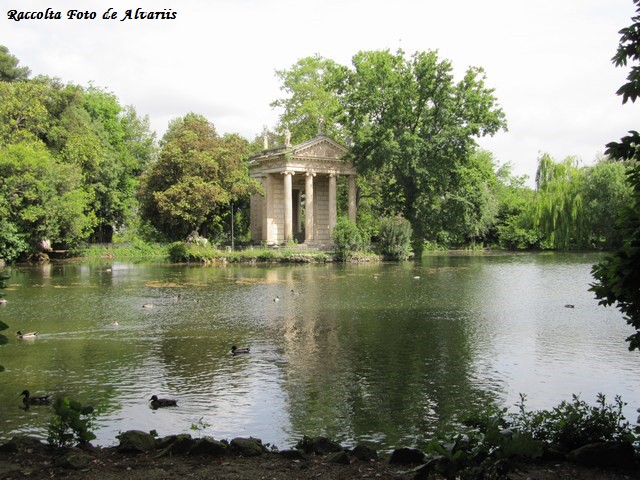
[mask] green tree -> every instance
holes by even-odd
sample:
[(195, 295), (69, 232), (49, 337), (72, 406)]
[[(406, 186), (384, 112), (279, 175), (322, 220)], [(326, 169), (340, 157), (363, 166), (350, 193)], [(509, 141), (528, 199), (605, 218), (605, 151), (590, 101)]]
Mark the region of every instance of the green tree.
[(362, 233), (355, 223), (349, 220), (345, 217), (340, 217), (337, 222), (333, 230), (332, 235), (339, 257), (344, 261), (349, 260), (353, 253), (364, 250), (368, 246), (368, 242), (363, 237)]
[(398, 208), (412, 224), (415, 254), (420, 258), (425, 237), (431, 239), (437, 234), (431, 227), (438, 224), (439, 207), (446, 196), (460, 189), (471, 155), (477, 147), (475, 138), (495, 133), (506, 125), (504, 115), (493, 94), (493, 90), (486, 87), (484, 70), (477, 68), (469, 68), (461, 81), (455, 83), (450, 62), (438, 58), (437, 52), (417, 52), (408, 59), (402, 51), (392, 55), (388, 50), (361, 52), (352, 57), (353, 68), (343, 70), (338, 82), (338, 94), (344, 111), (341, 120), (354, 141), (350, 156), (359, 171), (365, 173), (374, 172), (387, 179), (388, 188), (393, 191), (392, 199), (402, 206)]
[(47, 87), (37, 82), (0, 82), (0, 146), (23, 141), (33, 141), (41, 137), (49, 127), (49, 116), (44, 101), (47, 96)]
[(582, 247), (587, 246), (583, 202), (582, 185), (584, 171), (577, 166), (576, 158), (570, 157), (561, 162), (556, 162), (547, 154), (543, 154), (539, 159), (536, 175), (536, 194), (534, 198), (533, 227), (539, 229), (548, 244), (552, 248), (566, 249), (572, 247)]
[(496, 169), (496, 178), (497, 182), (496, 195), (498, 206), (496, 221), (488, 236), (489, 243), (499, 245), (504, 248), (515, 249), (524, 249), (533, 248), (537, 242), (538, 235), (534, 234), (536, 239), (531, 243), (532, 237), (533, 225), (532, 221), (525, 221), (525, 216), (528, 208), (533, 202), (534, 191), (526, 185), (527, 176), (515, 176), (512, 172), (512, 167), (511, 163), (505, 163)]
[(380, 225), (380, 243), (383, 256), (388, 259), (403, 261), (410, 257), (411, 251), (411, 245), (412, 229), (410, 223), (400, 215), (392, 217), (386, 217), (381, 220)]
[(9, 49), (5, 45), (0, 45), (0, 81), (5, 82), (14, 82), (27, 80), (31, 72), (28, 67), (18, 67), (19, 61), (17, 58), (9, 53)]
[(92, 87), (83, 95), (83, 106), (91, 118), (90, 129), (85, 130), (85, 139), (89, 138), (92, 131), (101, 147), (94, 166), (87, 176), (88, 187), (94, 192), (94, 207), (98, 220), (98, 226), (92, 238), (97, 241), (110, 241), (114, 231), (125, 226), (137, 206), (135, 192), (139, 184), (139, 176), (155, 154), (154, 134), (150, 132), (148, 118), (140, 118), (133, 107), (122, 107), (113, 94)]
[(90, 198), (82, 186), (82, 177), (78, 167), (56, 161), (41, 143), (26, 144), (22, 143), (0, 148), (0, 211), (8, 231), (3, 233), (0, 241), (7, 250), (2, 256), (12, 259), (28, 251), (40, 240), (45, 239), (68, 246), (72, 246), (87, 239), (95, 224), (95, 218), (90, 209)]
[(279, 99), (272, 102), (270, 106), (282, 108), (283, 112), (280, 117), (278, 130), (283, 132), (286, 127), (290, 130), (293, 144), (308, 140), (316, 135), (321, 121), (325, 123), (324, 130), (326, 134), (339, 141), (344, 139), (343, 133), (335, 120), (341, 109), (333, 84), (334, 75), (341, 68), (333, 61), (317, 55), (303, 58), (299, 60), (287, 70), (277, 70), (276, 75), (281, 82), (281, 90), (287, 94), (287, 98)]
[[(630, 161), (628, 177), (628, 181), (633, 190), (631, 199), (621, 211), (618, 218), (618, 228), (622, 241), (622, 245), (601, 262), (595, 265), (592, 272), (596, 280), (591, 289), (603, 305), (615, 305), (622, 312), (627, 323), (635, 329), (635, 333), (627, 338), (630, 350), (640, 349), (640, 162), (640, 134), (636, 131), (631, 131), (629, 136), (623, 137), (620, 141), (608, 144), (605, 153), (614, 159)], [(627, 66), (628, 62), (640, 62), (640, 0), (633, 0), (637, 12), (632, 18), (632, 24), (619, 32), (621, 36), (619, 45), (613, 60), (614, 66)], [(627, 81), (616, 93), (622, 96), (623, 105), (630, 99), (634, 102), (640, 94), (640, 66), (633, 64), (627, 77)]]
[(220, 231), (223, 223), (223, 217), (229, 213), (230, 204), (247, 198), (258, 189), (257, 183), (248, 177), (246, 161), (249, 150), (248, 142), (237, 135), (227, 135), (220, 137), (212, 124), (200, 115), (191, 113), (172, 121), (163, 139), (159, 158), (142, 177), (139, 194), (143, 217), (169, 240), (184, 240), (188, 234), (195, 230), (202, 236), (210, 236)]
[(455, 186), (441, 198), (435, 198), (434, 207), (438, 213), (434, 219), (438, 221), (438, 225), (430, 225), (430, 230), (438, 243), (447, 246), (456, 246), (472, 244), (486, 239), (491, 229), (495, 223), (498, 211), (497, 182), (495, 171), (495, 165), (492, 154), (486, 151), (475, 151), (469, 157), (468, 161), (458, 167), (456, 174), (459, 179)]
[(617, 212), (632, 201), (632, 189), (626, 180), (626, 166), (621, 162), (610, 161), (608, 158), (604, 157), (591, 167), (585, 169), (585, 173), (582, 183), (583, 206), (585, 215), (585, 231), (591, 247), (609, 249), (620, 246), (621, 242), (620, 233), (616, 227)]

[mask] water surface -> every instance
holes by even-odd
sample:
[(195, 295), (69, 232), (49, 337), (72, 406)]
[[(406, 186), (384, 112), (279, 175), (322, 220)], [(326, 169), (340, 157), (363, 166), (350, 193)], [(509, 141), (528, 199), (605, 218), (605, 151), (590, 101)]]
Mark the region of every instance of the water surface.
[[(636, 387), (640, 381), (639, 355), (628, 351), (624, 339), (632, 332), (616, 310), (599, 306), (589, 289), (591, 266), (599, 257), (588, 254), (448, 255), (426, 257), (422, 264), (251, 266), (204, 267), (121, 263), (95, 265), (67, 264), (13, 269), (7, 293), (8, 304), (0, 308), (0, 319), (11, 326), (10, 343), (0, 348), (0, 364), (5, 365), (0, 393), (0, 439), (24, 432), (44, 438), (52, 410), (46, 406), (22, 410), (19, 392), (26, 388), (35, 393), (63, 394), (97, 407), (95, 445), (114, 445), (119, 432), (131, 429), (155, 430), (161, 435), (184, 432), (221, 439), (252, 435), (285, 449), (304, 435), (327, 435), (344, 443), (373, 440), (382, 448), (420, 445), (439, 427), (487, 405), (512, 406), (524, 392), (529, 408), (550, 408), (576, 394), (593, 404), (599, 391), (612, 398), (619, 393), (628, 404), (626, 414), (632, 421), (640, 400)], [(151, 394), (178, 399), (178, 407), (153, 411), (148, 405)], [(20, 341), (12, 335), (17, 330), (41, 332), (35, 341)], [(249, 355), (231, 356), (231, 345), (252, 347)]]

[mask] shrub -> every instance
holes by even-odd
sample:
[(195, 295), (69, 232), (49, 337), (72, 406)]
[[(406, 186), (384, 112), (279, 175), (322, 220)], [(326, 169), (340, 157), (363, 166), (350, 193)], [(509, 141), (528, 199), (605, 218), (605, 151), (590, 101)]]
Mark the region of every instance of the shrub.
[(524, 404), (527, 396), (522, 395), (518, 406), (520, 411), (511, 417), (513, 427), (522, 431), (530, 432), (532, 436), (546, 444), (564, 451), (568, 451), (592, 443), (606, 441), (626, 441), (633, 442), (635, 438), (622, 412), (624, 405), (620, 397), (616, 396), (613, 404), (608, 404), (604, 395), (600, 393), (597, 397), (597, 405), (591, 406), (574, 394), (571, 402), (564, 401), (550, 411), (543, 410), (530, 412), (526, 411)]
[(410, 222), (401, 216), (383, 218), (380, 223), (380, 241), (381, 251), (385, 259), (402, 261), (408, 259), (412, 251), (411, 246), (412, 228)]
[(354, 253), (365, 249), (367, 245), (360, 230), (355, 223), (345, 218), (340, 218), (333, 230), (332, 234), (338, 255), (343, 260), (347, 260)]
[(96, 438), (91, 430), (92, 426), (91, 421), (94, 410), (92, 406), (84, 406), (78, 402), (71, 400), (66, 397), (57, 398), (53, 405), (54, 413), (49, 425), (48, 432), (48, 443), (53, 446), (58, 447), (64, 447), (75, 443), (76, 444), (84, 445)]
[(184, 262), (189, 260), (188, 251), (187, 244), (181, 241), (177, 241), (169, 245), (168, 249), (169, 257), (171, 262)]

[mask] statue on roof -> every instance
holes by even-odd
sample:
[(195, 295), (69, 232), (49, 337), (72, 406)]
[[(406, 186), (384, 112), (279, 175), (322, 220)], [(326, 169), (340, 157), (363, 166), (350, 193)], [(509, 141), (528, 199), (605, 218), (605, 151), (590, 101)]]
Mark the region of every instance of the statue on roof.
[(284, 133), (284, 137), (285, 141), (284, 140), (285, 147), (291, 147), (291, 133), (288, 128), (285, 127)]
[(323, 135), (325, 134), (324, 130), (326, 125), (326, 122), (324, 118), (320, 118), (318, 122), (318, 135)]

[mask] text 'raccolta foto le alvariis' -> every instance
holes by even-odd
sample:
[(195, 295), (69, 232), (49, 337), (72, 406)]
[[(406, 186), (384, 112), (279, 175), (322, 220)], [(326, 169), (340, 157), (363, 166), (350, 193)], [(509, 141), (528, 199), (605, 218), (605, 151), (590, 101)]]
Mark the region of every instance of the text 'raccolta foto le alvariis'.
[(115, 11), (112, 7), (101, 14), (95, 11), (70, 9), (65, 12), (57, 11), (51, 8), (45, 10), (37, 11), (22, 11), (13, 9), (7, 11), (7, 16), (9, 20), (19, 21), (26, 20), (71, 20), (75, 21), (82, 20), (117, 20), (121, 21), (130, 20), (174, 20), (178, 17), (176, 12), (166, 8), (161, 11), (145, 11), (141, 8), (133, 9), (128, 9), (122, 12)]

